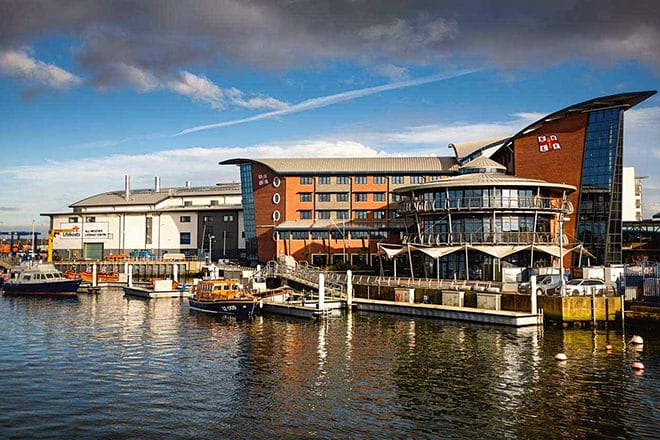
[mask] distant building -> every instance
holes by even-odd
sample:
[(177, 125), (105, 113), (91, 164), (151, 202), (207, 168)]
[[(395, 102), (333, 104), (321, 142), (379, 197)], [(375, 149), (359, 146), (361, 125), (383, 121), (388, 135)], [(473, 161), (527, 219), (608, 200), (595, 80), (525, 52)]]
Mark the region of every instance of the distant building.
[(643, 220), (643, 204), (642, 195), (643, 185), (642, 180), (646, 178), (646, 176), (635, 176), (635, 167), (623, 167), (622, 200), (622, 221), (626, 222), (639, 221)]
[(160, 188), (160, 179), (156, 177), (154, 188), (134, 190), (130, 189), (130, 178), (126, 176), (124, 190), (108, 192), (91, 196), (70, 205), (72, 212), (47, 213), (40, 214), (50, 217), (50, 229), (72, 229), (76, 232), (63, 233), (54, 238), (53, 250), (63, 258), (99, 260), (110, 254), (132, 254), (147, 257), (151, 256), (160, 257), (165, 253), (183, 253), (189, 258), (200, 259), (207, 257), (210, 248), (214, 259), (244, 257), (245, 247), (241, 200), (241, 189), (239, 183), (225, 183), (207, 187), (191, 187), (188, 182), (185, 187)]

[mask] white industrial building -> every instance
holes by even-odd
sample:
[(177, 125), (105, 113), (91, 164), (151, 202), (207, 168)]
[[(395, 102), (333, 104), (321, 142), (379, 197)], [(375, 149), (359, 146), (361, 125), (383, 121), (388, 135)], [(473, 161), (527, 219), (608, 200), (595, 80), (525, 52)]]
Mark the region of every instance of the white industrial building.
[(124, 190), (114, 191), (94, 195), (69, 205), (73, 212), (47, 213), (40, 214), (50, 217), (50, 230), (67, 230), (56, 235), (53, 241), (53, 248), (56, 258), (96, 260), (125, 255), (145, 259), (159, 258), (168, 253), (184, 254), (188, 259), (207, 259), (210, 251), (214, 260), (221, 258), (240, 259), (245, 250), (240, 183), (225, 183), (207, 187), (191, 187), (188, 181), (184, 187), (170, 188), (160, 188), (160, 179), (156, 176), (153, 188), (134, 190), (130, 189), (130, 177), (126, 176)]
[(623, 167), (622, 182), (622, 221), (641, 221), (643, 218), (643, 207), (642, 192), (643, 188), (642, 181), (647, 176), (635, 176), (635, 167)]

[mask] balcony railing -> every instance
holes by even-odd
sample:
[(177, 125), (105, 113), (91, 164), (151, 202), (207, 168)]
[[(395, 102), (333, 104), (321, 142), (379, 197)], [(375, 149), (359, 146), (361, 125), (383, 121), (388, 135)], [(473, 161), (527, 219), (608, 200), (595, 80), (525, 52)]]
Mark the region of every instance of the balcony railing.
[(404, 234), (402, 240), (404, 244), (418, 244), (434, 246), (449, 245), (476, 244), (483, 244), (522, 245), (527, 245), (532, 243), (541, 244), (549, 244), (558, 245), (558, 235), (547, 232), (535, 232), (505, 231), (503, 232), (456, 232), (450, 233), (446, 232), (436, 233), (414, 234)]
[(463, 197), (439, 199), (427, 200), (408, 200), (400, 202), (397, 207), (397, 212), (403, 214), (416, 212), (421, 213), (432, 212), (459, 211), (505, 209), (513, 209), (546, 210), (572, 212), (572, 202), (566, 201), (563, 208), (561, 199), (546, 197), (514, 197), (496, 196), (494, 197)]

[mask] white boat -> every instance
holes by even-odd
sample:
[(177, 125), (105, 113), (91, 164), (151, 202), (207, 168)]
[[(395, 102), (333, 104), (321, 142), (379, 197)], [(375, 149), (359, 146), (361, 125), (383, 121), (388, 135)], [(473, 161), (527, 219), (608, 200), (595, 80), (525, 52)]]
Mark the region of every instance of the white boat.
[(146, 298), (186, 298), (191, 296), (190, 292), (182, 286), (180, 286), (171, 280), (168, 279), (164, 280), (154, 280), (153, 283), (142, 285), (131, 285), (123, 287), (124, 292), (126, 295), (135, 296)]

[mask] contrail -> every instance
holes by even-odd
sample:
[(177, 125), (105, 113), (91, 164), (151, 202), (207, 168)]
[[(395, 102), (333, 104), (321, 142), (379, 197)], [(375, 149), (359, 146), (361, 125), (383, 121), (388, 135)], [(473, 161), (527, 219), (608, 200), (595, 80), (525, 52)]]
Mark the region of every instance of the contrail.
[(332, 95), (309, 99), (297, 104), (288, 107), (284, 109), (267, 112), (240, 119), (193, 127), (181, 131), (173, 136), (178, 136), (200, 131), (216, 128), (231, 126), (284, 115), (301, 112), (355, 99), (361, 97), (367, 96), (386, 91), (416, 86), (420, 85), (454, 78), (473, 73), (480, 69), (473, 69), (471, 70), (462, 70), (449, 74), (441, 74), (409, 80), (391, 83), (378, 86), (355, 90)]

